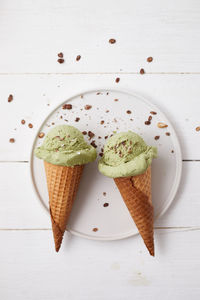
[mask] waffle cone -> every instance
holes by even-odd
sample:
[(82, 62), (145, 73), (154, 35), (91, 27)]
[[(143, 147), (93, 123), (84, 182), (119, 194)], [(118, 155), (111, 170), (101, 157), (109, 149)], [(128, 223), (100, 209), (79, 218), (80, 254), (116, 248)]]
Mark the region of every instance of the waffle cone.
[(154, 257), (154, 249), (153, 226), (153, 208), (151, 198), (151, 169), (150, 166), (144, 174), (131, 177), (127, 177), (115, 178), (114, 180), (129, 211), (139, 231), (150, 254)]
[(49, 204), (52, 227), (55, 245), (55, 250), (58, 252), (60, 248), (67, 223), (77, 191), (84, 165), (71, 167), (54, 165), (45, 161), (44, 162), (49, 196)]

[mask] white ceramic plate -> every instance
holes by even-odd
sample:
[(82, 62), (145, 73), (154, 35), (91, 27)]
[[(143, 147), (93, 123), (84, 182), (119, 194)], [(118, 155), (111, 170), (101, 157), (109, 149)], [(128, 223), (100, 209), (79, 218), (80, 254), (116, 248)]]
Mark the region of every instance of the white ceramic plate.
[[(179, 185), (182, 164), (180, 147), (174, 130), (166, 116), (155, 106), (141, 97), (135, 94), (117, 90), (95, 90), (74, 96), (63, 103), (48, 116), (41, 126), (39, 132), (47, 133), (52, 127), (61, 124), (70, 124), (82, 131), (91, 131), (96, 134), (93, 139), (89, 141), (88, 135), (84, 137), (90, 142), (95, 140), (99, 154), (106, 140), (104, 137), (111, 135), (115, 130), (116, 132), (131, 130), (137, 133), (143, 137), (147, 144), (158, 146), (158, 158), (153, 161), (152, 168), (152, 194), (155, 216), (156, 219), (165, 212), (173, 200)], [(78, 193), (72, 211), (68, 225), (68, 230), (72, 233), (86, 238), (104, 240), (112, 240), (124, 238), (139, 233), (114, 183), (113, 179), (106, 177), (99, 173), (96, 161), (85, 166)], [(44, 207), (48, 212), (48, 194), (44, 169), (42, 161), (33, 156), (33, 152), (34, 148), (41, 144), (43, 140), (36, 135), (33, 145), (31, 156), (31, 174), (35, 191)], [(69, 103), (73, 105), (71, 110), (63, 110), (61, 106), (65, 103)], [(169, 125), (167, 128), (159, 129), (156, 124), (161, 121)], [(153, 117), (150, 126), (144, 123), (150, 115)], [(93, 107), (89, 110), (85, 110), (84, 106), (88, 104)], [(156, 111), (156, 115), (151, 115), (150, 111)], [(158, 140), (153, 139), (156, 136), (161, 136)], [(95, 233), (92, 228), (99, 228)], [(166, 136), (166, 132), (170, 132), (170, 136)], [(104, 203), (108, 203), (108, 207), (104, 207)], [(74, 120), (80, 118), (78, 122)], [(102, 120), (105, 124), (100, 124)], [(126, 112), (131, 111), (130, 115)]]

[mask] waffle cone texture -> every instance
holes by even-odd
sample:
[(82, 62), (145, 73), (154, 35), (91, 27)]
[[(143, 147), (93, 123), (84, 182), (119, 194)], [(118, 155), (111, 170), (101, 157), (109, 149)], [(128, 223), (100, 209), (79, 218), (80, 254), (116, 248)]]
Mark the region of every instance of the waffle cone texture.
[(64, 166), (54, 165), (45, 161), (44, 162), (45, 170), (47, 182), (49, 197), (49, 206), (53, 232), (55, 247), (56, 252), (58, 252), (60, 248), (72, 207), (78, 188), (80, 180), (84, 165), (78, 165), (71, 167)]
[(150, 254), (154, 257), (154, 249), (153, 226), (153, 208), (151, 198), (151, 168), (150, 166), (144, 174), (131, 177), (127, 177), (115, 178), (114, 180), (128, 209), (139, 231)]

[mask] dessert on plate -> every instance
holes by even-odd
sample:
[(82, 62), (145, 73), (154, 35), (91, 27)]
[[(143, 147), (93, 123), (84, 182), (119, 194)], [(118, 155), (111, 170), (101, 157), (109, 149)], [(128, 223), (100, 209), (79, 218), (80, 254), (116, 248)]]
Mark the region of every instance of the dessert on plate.
[(95, 160), (97, 155), (95, 148), (86, 142), (82, 133), (76, 127), (65, 125), (59, 125), (50, 130), (48, 134), (47, 134), (43, 143), (40, 147), (36, 148), (34, 152), (36, 156), (44, 161), (44, 164), (47, 182), (49, 197), (49, 206), (56, 252), (59, 251), (72, 207), (78, 188), (84, 165)]
[(99, 171), (104, 175), (113, 178), (129, 211), (150, 254), (154, 257), (153, 219), (153, 207), (151, 199), (151, 167), (152, 159), (157, 156), (157, 150), (155, 147), (147, 146), (143, 139), (138, 135), (131, 131), (126, 132), (122, 132), (114, 135), (109, 139), (104, 147), (104, 153), (98, 164)]

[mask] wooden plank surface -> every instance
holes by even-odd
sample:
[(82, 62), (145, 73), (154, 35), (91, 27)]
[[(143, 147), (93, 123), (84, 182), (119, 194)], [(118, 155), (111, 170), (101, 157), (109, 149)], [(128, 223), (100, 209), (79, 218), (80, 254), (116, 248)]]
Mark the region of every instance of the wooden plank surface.
[[(1, 132), (0, 160), (19, 161), (29, 160), (30, 149), (34, 135), (46, 116), (58, 105), (70, 96), (86, 90), (103, 87), (126, 89), (133, 91), (147, 98), (163, 110), (171, 121), (177, 133), (180, 140), (183, 158), (191, 160), (200, 159), (200, 154), (199, 150), (200, 144), (200, 133), (195, 130), (200, 124), (199, 111), (200, 75), (121, 75), (119, 84), (115, 83), (115, 79), (118, 75), (103, 75), (28, 75), (14, 75), (0, 76), (1, 83), (0, 90), (0, 100), (1, 104), (0, 117), (0, 127), (4, 129)], [(9, 94), (13, 94), (14, 98), (12, 102), (8, 103), (7, 99)], [(9, 138), (16, 138), (15, 144), (9, 144)], [(32, 129), (28, 128), (28, 123), (32, 123), (34, 127)], [(22, 119), (26, 119), (26, 125), (21, 124)]]
[[(1, 1), (0, 8), (0, 73), (50, 73), (54, 72), (61, 73), (116, 72), (139, 72), (140, 68), (144, 68), (148, 72), (200, 72), (200, 60), (199, 56), (200, 48), (199, 38), (200, 32), (199, 20), (200, 16), (200, 4), (198, 0), (169, 0), (161, 4), (159, 0), (124, 0), (110, 1), (104, 0), (100, 1), (88, 0), (83, 1), (71, 0), (59, 0), (55, 1), (41, 0), (22, 0), (14, 1), (13, 0)], [(65, 64), (57, 64), (57, 54), (62, 51), (65, 56)], [(153, 63), (147, 63), (146, 59), (151, 55), (154, 59)], [(115, 38), (117, 42), (113, 45), (108, 42), (110, 38)], [(77, 55), (81, 55), (81, 60), (76, 62)]]

